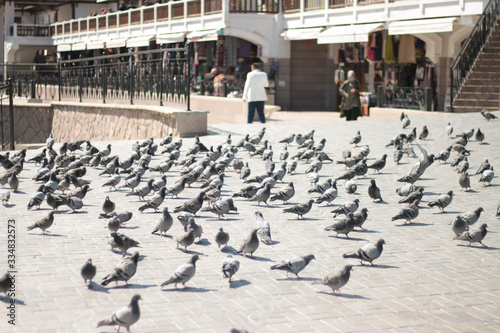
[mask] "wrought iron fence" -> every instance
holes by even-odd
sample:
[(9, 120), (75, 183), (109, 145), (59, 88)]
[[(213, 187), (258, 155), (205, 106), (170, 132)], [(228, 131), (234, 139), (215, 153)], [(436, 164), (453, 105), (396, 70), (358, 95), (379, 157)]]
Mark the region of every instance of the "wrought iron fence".
[(486, 43), (499, 19), (500, 13), (500, 0), (490, 0), (464, 44), (450, 67), (450, 111), (453, 111), (453, 103), (467, 80), (474, 67), (479, 56), (483, 50)]
[(243, 91), (244, 86), (244, 82), (237, 82), (225, 81), (214, 85), (213, 81), (199, 81), (193, 89), (201, 95), (221, 96), (226, 97), (231, 93), (235, 93), (241, 95)]
[(158, 101), (161, 106), (165, 102), (184, 104), (190, 107), (189, 93), (190, 85), (188, 62), (189, 56), (187, 48), (177, 48), (134, 52), (123, 54), (73, 60), (59, 61), (58, 87), (60, 99), (101, 100), (105, 103), (111, 100), (128, 100), (132, 104), (136, 101)]
[(401, 108), (419, 110), (432, 111), (433, 97), (432, 88), (397, 87), (387, 86), (379, 86), (377, 94), (378, 98), (377, 107), (386, 107)]

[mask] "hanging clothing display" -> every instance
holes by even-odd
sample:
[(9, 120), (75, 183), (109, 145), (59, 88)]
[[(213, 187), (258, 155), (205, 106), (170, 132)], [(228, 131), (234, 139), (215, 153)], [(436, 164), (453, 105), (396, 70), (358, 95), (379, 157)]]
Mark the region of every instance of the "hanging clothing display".
[(243, 39), (239, 39), (239, 46), (237, 52), (237, 57), (248, 58), (252, 57), (251, 56), (251, 52), (252, 44), (248, 41)]
[(401, 35), (400, 37), (399, 50), (398, 55), (399, 53), (398, 63), (405, 64), (415, 64), (416, 62), (415, 49), (415, 37), (411, 35)]
[(386, 34), (385, 50), (384, 61), (387, 63), (395, 63), (396, 61), (394, 51), (394, 46), (392, 36), (387, 33)]
[(229, 36), (224, 37), (224, 42), (226, 53), (226, 64), (228, 67), (232, 67), (236, 66), (237, 62), (237, 52), (239, 45), (238, 38)]
[(213, 66), (213, 51), (214, 45), (215, 43), (210, 41), (205, 43), (206, 45), (206, 62), (207, 68), (212, 68)]
[(215, 60), (216, 58), (215, 65), (217, 67), (225, 67), (226, 65), (226, 55), (223, 36), (219, 36), (216, 46), (216, 55)]

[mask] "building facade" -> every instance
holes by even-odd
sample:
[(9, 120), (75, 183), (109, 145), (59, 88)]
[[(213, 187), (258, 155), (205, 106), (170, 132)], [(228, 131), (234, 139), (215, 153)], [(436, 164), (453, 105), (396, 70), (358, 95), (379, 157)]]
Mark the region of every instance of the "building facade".
[[(212, 68), (216, 68), (221, 80), (242, 84), (251, 62), (262, 60), (271, 80), (273, 98), (269, 101), (287, 110), (338, 110), (338, 83), (344, 79), (348, 70), (354, 70), (366, 93), (376, 93), (379, 87), (428, 88), (432, 90), (432, 110), (445, 110), (449, 81), (449, 67), (487, 4), (488, 0), (223, 0), (133, 1), (132, 2), (99, 1), (51, 1), (33, 5), (34, 1), (2, 1), (1, 36), (4, 50), (0, 57), (0, 63), (31, 63), (38, 55), (40, 61), (53, 61), (57, 58), (69, 59), (147, 49), (190, 45), (193, 64), (193, 79), (201, 83)], [(216, 95), (225, 94), (215, 86), (210, 93)]]

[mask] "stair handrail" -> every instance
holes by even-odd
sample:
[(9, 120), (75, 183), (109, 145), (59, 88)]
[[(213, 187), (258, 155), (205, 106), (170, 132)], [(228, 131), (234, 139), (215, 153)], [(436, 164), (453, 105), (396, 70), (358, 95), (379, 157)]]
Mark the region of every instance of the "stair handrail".
[(477, 22), (458, 53), (450, 67), (450, 111), (453, 112), (453, 104), (454, 100), (460, 92), (470, 74), (474, 68), (477, 60), (484, 48), (488, 39), (493, 31), (493, 29), (497, 23), (500, 16), (500, 0), (490, 0)]

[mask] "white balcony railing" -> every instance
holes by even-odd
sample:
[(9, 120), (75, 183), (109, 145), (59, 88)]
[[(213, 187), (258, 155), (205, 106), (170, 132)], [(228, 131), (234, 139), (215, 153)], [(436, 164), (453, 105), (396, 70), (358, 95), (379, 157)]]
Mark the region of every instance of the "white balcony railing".
[(12, 24), (10, 27), (9, 36), (12, 37), (51, 37), (51, 27), (48, 25), (23, 24), (22, 24)]

